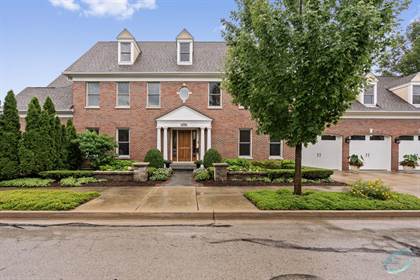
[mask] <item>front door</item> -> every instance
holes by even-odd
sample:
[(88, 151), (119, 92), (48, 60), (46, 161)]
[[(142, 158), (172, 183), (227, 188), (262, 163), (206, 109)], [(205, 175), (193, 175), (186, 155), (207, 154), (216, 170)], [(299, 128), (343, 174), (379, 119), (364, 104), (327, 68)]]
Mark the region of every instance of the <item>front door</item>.
[(192, 159), (192, 152), (191, 131), (183, 130), (179, 130), (178, 133), (178, 148), (177, 146), (178, 161), (191, 161)]

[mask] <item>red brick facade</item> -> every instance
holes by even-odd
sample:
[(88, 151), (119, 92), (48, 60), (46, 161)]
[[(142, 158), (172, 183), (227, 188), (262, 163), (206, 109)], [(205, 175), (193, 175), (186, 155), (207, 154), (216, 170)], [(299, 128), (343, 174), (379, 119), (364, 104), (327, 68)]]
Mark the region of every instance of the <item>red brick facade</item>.
[[(188, 106), (201, 113), (213, 119), (212, 126), (212, 147), (218, 150), (224, 157), (229, 158), (238, 157), (239, 128), (252, 128), (252, 158), (257, 159), (267, 159), (269, 155), (269, 137), (262, 135), (257, 135), (255, 123), (250, 119), (250, 114), (245, 110), (239, 109), (237, 105), (232, 104), (230, 95), (224, 92), (222, 94), (222, 109), (216, 109), (208, 108), (208, 82), (191, 82), (185, 81), (181, 82), (161, 82), (161, 108), (157, 109), (146, 108), (147, 96), (147, 82), (130, 82), (130, 109), (122, 109), (116, 108), (116, 82), (100, 82), (100, 109), (85, 108), (86, 102), (86, 82), (73, 82), (74, 123), (78, 131), (83, 131), (87, 128), (96, 127), (102, 132), (115, 137), (117, 128), (130, 128), (130, 158), (137, 160), (142, 160), (149, 149), (155, 148), (157, 139), (155, 119), (183, 105)], [(379, 134), (392, 137), (392, 170), (398, 170), (398, 145), (394, 143), (394, 138), (403, 135), (420, 135), (420, 120), (344, 119), (337, 125), (327, 129), (326, 133), (345, 137), (358, 134), (365, 135), (372, 134)], [(177, 94), (178, 89), (185, 83), (192, 93), (184, 105)], [(348, 170), (347, 160), (349, 145), (343, 141), (343, 169)], [(283, 150), (283, 158), (294, 158), (294, 152), (292, 148), (285, 146)]]

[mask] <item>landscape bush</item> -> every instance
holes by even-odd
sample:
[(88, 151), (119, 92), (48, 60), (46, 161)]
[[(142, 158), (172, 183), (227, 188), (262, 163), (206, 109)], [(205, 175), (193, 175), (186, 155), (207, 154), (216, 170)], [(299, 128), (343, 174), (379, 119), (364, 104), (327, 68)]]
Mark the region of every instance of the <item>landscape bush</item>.
[(0, 182), (0, 187), (14, 187), (21, 188), (19, 187), (26, 188), (45, 187), (49, 187), (55, 181), (51, 179), (31, 178), (20, 178), (18, 179), (14, 179)]
[(212, 167), (213, 165), (213, 163), (220, 163), (222, 162), (222, 158), (219, 152), (215, 149), (211, 148), (212, 149), (207, 150), (204, 156), (203, 163), (205, 168)]
[(393, 197), (393, 193), (391, 191), (390, 187), (385, 185), (382, 181), (378, 179), (379, 180), (369, 181), (364, 181), (360, 180), (356, 182), (351, 185), (351, 194), (352, 194), (357, 197), (380, 200), (387, 200), (392, 198)]
[(78, 178), (72, 177), (67, 177), (69, 178), (64, 178), (60, 180), (60, 185), (66, 187), (79, 187), (83, 185), (84, 184), (102, 182), (106, 180), (102, 179), (100, 180), (93, 177), (82, 177)]
[(87, 170), (54, 170), (50, 171), (44, 171), (39, 173), (40, 176), (44, 178), (48, 178), (58, 180), (69, 177), (79, 178), (80, 177), (89, 177), (93, 175), (93, 171)]
[(236, 170), (231, 170), (234, 171), (247, 170), (250, 168), (251, 164), (249, 160), (241, 158), (235, 158), (231, 159), (225, 159), (224, 162), (228, 164), (232, 169), (238, 169)]
[(195, 181), (206, 181), (210, 180), (212, 176), (211, 176), (209, 171), (207, 169), (203, 168), (201, 169), (196, 169), (193, 175)]
[(83, 159), (89, 161), (92, 166), (97, 170), (101, 165), (105, 165), (110, 163), (116, 158), (115, 149), (117, 146), (113, 138), (103, 134), (99, 134), (95, 132), (90, 131), (86, 131), (78, 135), (78, 139), (77, 140)]
[(255, 160), (250, 163), (254, 166), (260, 167), (264, 169), (280, 169), (284, 168), (282, 167), (283, 165), (282, 160)]
[(102, 171), (128, 171), (132, 166), (135, 161), (131, 160), (124, 160), (114, 159), (114, 160), (110, 162), (111, 163), (104, 165), (102, 165), (98, 168)]
[(169, 179), (172, 174), (172, 169), (166, 168), (157, 168), (153, 170), (150, 177), (149, 176), (149, 180), (154, 181), (165, 181)]
[(157, 149), (152, 149), (148, 151), (144, 159), (144, 161), (149, 163), (149, 167), (159, 168), (163, 168), (164, 166), (164, 160), (161, 152)]

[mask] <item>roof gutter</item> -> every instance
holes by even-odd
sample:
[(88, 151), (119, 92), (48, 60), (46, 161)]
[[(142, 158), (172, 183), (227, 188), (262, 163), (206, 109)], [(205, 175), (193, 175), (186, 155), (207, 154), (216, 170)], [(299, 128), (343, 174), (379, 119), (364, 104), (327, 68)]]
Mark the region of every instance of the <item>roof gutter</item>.
[(418, 111), (347, 111), (342, 117), (342, 119), (367, 119), (365, 118), (374, 119), (420, 119), (420, 110)]

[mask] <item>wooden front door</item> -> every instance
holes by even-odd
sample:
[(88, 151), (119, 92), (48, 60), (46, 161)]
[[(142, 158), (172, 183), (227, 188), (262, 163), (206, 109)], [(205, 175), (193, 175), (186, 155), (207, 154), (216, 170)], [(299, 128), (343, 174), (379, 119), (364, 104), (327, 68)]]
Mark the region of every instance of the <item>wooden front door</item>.
[(177, 146), (178, 152), (178, 161), (191, 161), (192, 159), (192, 150), (191, 135), (191, 131), (179, 130), (178, 133), (178, 148)]

